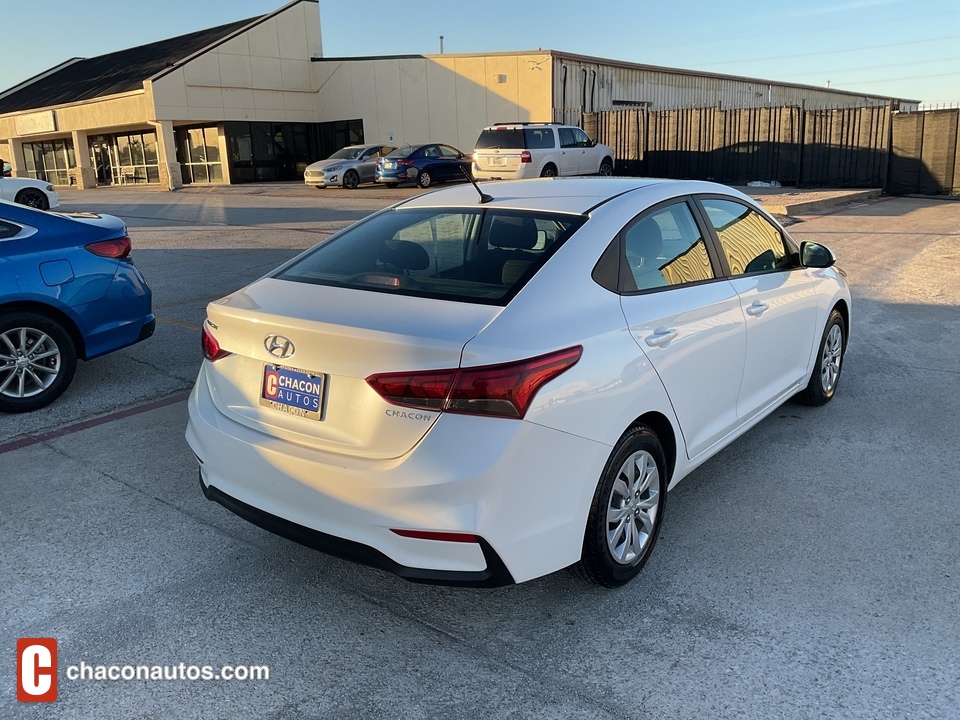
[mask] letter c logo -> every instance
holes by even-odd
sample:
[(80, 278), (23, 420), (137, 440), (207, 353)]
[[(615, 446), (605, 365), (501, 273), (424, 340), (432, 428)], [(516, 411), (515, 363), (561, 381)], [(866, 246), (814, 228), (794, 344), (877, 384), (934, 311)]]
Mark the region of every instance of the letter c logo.
[(19, 702), (51, 702), (56, 700), (57, 692), (56, 676), (57, 658), (57, 641), (51, 638), (20, 638), (17, 642), (17, 697)]

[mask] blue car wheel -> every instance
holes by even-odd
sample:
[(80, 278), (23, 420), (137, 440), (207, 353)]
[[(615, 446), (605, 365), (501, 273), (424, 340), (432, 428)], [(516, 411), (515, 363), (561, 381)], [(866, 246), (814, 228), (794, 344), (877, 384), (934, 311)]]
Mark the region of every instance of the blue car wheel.
[(33, 312), (14, 311), (0, 316), (0, 412), (9, 413), (29, 412), (44, 407), (58, 398), (69, 386), (76, 369), (76, 347), (70, 335), (59, 323), (44, 315)]

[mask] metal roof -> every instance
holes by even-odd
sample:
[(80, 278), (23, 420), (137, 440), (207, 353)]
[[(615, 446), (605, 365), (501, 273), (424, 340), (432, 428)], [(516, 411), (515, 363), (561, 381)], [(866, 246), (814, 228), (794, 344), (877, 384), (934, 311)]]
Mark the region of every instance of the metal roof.
[(0, 114), (10, 113), (81, 101), (143, 89), (143, 82), (185, 58), (216, 43), (235, 32), (260, 20), (262, 16), (247, 19), (148, 44), (87, 59), (74, 59), (42, 73), (0, 94)]

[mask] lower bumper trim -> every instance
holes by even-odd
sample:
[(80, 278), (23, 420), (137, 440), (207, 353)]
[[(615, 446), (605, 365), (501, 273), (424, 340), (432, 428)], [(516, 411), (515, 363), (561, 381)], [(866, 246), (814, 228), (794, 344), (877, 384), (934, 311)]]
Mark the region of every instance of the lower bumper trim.
[(327, 534), (292, 522), (261, 510), (230, 496), (213, 486), (204, 484), (201, 471), (200, 484), (205, 497), (220, 504), (238, 516), (270, 532), (310, 548), (334, 556), (390, 572), (408, 581), (438, 585), (491, 588), (512, 585), (515, 581), (503, 562), (487, 541), (482, 538), (477, 539), (488, 567), (481, 571), (466, 571), (432, 570), (401, 565), (373, 547)]
[(152, 318), (144, 324), (136, 341), (138, 343), (150, 338), (154, 334), (156, 326), (156, 318)]

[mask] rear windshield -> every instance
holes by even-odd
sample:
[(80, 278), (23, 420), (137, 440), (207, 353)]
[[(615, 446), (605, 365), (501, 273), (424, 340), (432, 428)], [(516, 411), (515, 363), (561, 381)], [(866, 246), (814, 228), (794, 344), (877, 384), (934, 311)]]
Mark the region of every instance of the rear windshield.
[(343, 231), (276, 275), (283, 280), (494, 305), (506, 305), (547, 260), (586, 220), (583, 216), (474, 208), (464, 209), (398, 209), (385, 210)]
[(475, 146), (477, 150), (490, 149), (546, 149), (555, 147), (555, 134), (552, 128), (544, 127), (528, 127), (520, 129), (490, 129), (482, 131)]
[(397, 157), (404, 158), (408, 156), (413, 153), (416, 148), (409, 146), (395, 149), (386, 156), (389, 157)]

